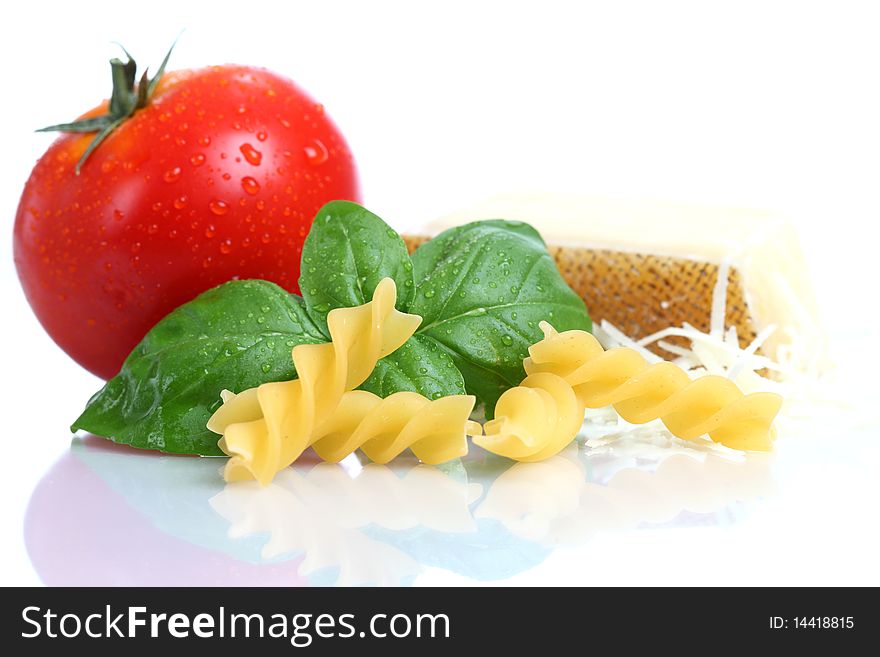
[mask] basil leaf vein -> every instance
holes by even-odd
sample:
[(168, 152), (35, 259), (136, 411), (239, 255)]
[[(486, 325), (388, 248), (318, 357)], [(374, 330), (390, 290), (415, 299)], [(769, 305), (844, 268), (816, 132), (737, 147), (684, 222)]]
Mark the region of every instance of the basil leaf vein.
[(389, 277), (395, 281), (397, 289), (397, 308), (403, 310), (408, 306), (413, 290), (413, 267), (403, 241), (398, 234), (377, 216), (357, 204), (346, 201), (332, 201), (321, 208), (303, 245), (300, 286), (308, 313), (325, 336), (329, 339), (326, 321), (327, 313), (336, 308), (362, 305), (371, 299), (375, 288), (382, 279)]
[(529, 346), (543, 337), (538, 324), (546, 319), (559, 330), (579, 329), (591, 330), (590, 320), (583, 302), (565, 283), (539, 234), (528, 224), (500, 220), (475, 222), (448, 230), (421, 246), (412, 255), (417, 286), (409, 310), (424, 317), (424, 322), (416, 334), (430, 336), (448, 352), (463, 375), (468, 390), (485, 403), (487, 416), (491, 418), (497, 398), (506, 389), (519, 383), (525, 376), (521, 361), (527, 356)]
[(85, 430), (134, 447), (186, 454), (220, 455), (216, 435), (205, 428), (207, 420), (220, 403), (219, 392), (226, 387), (236, 392), (270, 381), (290, 380), (297, 374), (289, 356), (293, 345), (325, 342), (324, 337), (306, 313), (302, 300), (268, 281), (231, 281), (208, 291), (172, 312), (156, 325), (126, 359), (120, 372), (89, 400), (87, 407), (70, 428)]

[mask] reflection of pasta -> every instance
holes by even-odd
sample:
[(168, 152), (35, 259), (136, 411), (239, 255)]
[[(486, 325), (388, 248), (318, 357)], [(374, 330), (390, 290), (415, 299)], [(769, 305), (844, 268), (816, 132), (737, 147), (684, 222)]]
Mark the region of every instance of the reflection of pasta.
[(423, 528), (450, 534), (470, 534), (478, 529), (468, 508), (482, 493), (481, 485), (458, 480), (431, 466), (419, 465), (404, 468), (404, 473), (382, 465), (367, 464), (354, 478), (338, 465), (322, 463), (309, 469), (298, 466), (282, 471), (267, 488), (249, 484), (228, 485), (210, 500), (211, 507), (230, 524), (229, 535), (236, 538), (267, 539), (262, 549), (262, 558), (273, 559), (286, 554), (304, 552), (305, 557), (298, 571), (303, 576), (328, 568), (338, 568), (338, 585), (373, 584), (398, 585), (404, 580), (417, 574), (421, 568), (415, 560), (396, 547), (370, 537), (358, 528), (375, 527), (396, 531)]
[(366, 380), (380, 359), (403, 345), (421, 323), (421, 317), (395, 311), (396, 289), (393, 280), (387, 277), (378, 284), (371, 302), (358, 307), (334, 309), (326, 317), (332, 342), (295, 346), (292, 355), (299, 379), (290, 381), (264, 384), (236, 395), (223, 391), (223, 404), (208, 421), (208, 429), (223, 435), (219, 445), (230, 457), (224, 474), (228, 481), (256, 479), (265, 486), (280, 469), (293, 462), (313, 443), (320, 456), (329, 460), (340, 460), (361, 446), (373, 460), (385, 462), (409, 447), (425, 462), (438, 463), (466, 453), (465, 431), (475, 398), (466, 396), (453, 396), (431, 401), (415, 393), (399, 393), (383, 400), (367, 392), (350, 392)]
[[(514, 465), (496, 478), (474, 513), (475, 518), (495, 518), (514, 534), (547, 545), (578, 545), (600, 532), (632, 529), (647, 523), (655, 525), (687, 520), (681, 513), (698, 513), (704, 523), (708, 514), (719, 514), (718, 522), (733, 503), (751, 501), (772, 494), (773, 487), (767, 454), (749, 453), (736, 462), (712, 452), (702, 454), (694, 451), (669, 455), (667, 449), (661, 451), (661, 461), (648, 468), (627, 466), (617, 471), (606, 482), (584, 481), (587, 470), (584, 462), (578, 460), (576, 450), (566, 450), (539, 463), (522, 463)], [(636, 445), (636, 454), (651, 454), (650, 445)], [(592, 458), (589, 467), (591, 478), (594, 473)]]
[(605, 351), (594, 337), (587, 332), (575, 330), (559, 333), (543, 321), (544, 339), (529, 347), (530, 357), (523, 361), (528, 377), (520, 385), (505, 392), (496, 405), (496, 418), (485, 425), (485, 437), (474, 437), (474, 442), (493, 452), (521, 461), (538, 461), (556, 454), (576, 436), (582, 424), (585, 407), (598, 408), (610, 405), (629, 423), (640, 424), (659, 418), (672, 434), (690, 441), (705, 434), (715, 441), (735, 449), (769, 450), (774, 436), (772, 422), (781, 405), (781, 397), (772, 393), (743, 394), (733, 382), (721, 376), (706, 376), (692, 381), (681, 368), (667, 362), (649, 365), (638, 352), (627, 348), (617, 348)]

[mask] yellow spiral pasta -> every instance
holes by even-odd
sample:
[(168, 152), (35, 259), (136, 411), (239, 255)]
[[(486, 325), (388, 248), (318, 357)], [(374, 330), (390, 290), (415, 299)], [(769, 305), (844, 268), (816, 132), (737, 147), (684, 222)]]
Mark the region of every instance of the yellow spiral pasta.
[(453, 395), (432, 400), (414, 392), (399, 392), (382, 399), (371, 392), (357, 390), (345, 393), (335, 412), (314, 432), (312, 448), (325, 461), (337, 462), (359, 449), (374, 462), (382, 464), (389, 462), (408, 448), (425, 464), (439, 464), (464, 455), (468, 452), (466, 434), (477, 435), (483, 433), (479, 423), (468, 420), (475, 403), (475, 397), (468, 395)]
[(783, 402), (778, 394), (761, 392), (745, 395), (728, 378), (712, 375), (693, 380), (679, 367), (667, 361), (651, 365), (636, 351), (626, 348), (604, 349), (590, 333), (575, 330), (559, 333), (546, 322), (541, 322), (544, 339), (531, 346), (524, 364), (527, 376), (520, 385), (506, 391), (496, 404), (495, 419), (484, 425), (485, 436), (474, 438), (474, 442), (492, 452), (521, 461), (539, 461), (555, 455), (575, 438), (583, 422), (585, 408), (598, 408), (610, 405), (629, 423), (640, 424), (659, 418), (671, 433), (683, 439), (692, 440), (707, 434), (714, 441), (736, 449), (765, 451), (770, 449), (775, 435), (772, 423)]
[(432, 401), (415, 393), (398, 393), (383, 400), (372, 393), (353, 390), (368, 378), (379, 360), (404, 344), (420, 324), (422, 318), (395, 310), (396, 288), (393, 279), (385, 278), (378, 284), (371, 301), (358, 307), (333, 309), (327, 317), (331, 343), (298, 345), (291, 352), (299, 379), (261, 385), (236, 395), (223, 390), (223, 404), (208, 421), (207, 428), (222, 435), (219, 445), (230, 457), (223, 473), (227, 481), (254, 479), (266, 486), (278, 471), (294, 462), (312, 444), (321, 458), (339, 461), (360, 446), (370, 459), (384, 463), (409, 447), (426, 463), (439, 463), (467, 452), (465, 430), (477, 430), (467, 419), (476, 400), (468, 395), (451, 396)]

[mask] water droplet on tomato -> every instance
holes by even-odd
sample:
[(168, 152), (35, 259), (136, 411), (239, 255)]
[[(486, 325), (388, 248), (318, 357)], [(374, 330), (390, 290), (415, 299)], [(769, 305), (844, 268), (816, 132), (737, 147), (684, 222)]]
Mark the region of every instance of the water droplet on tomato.
[(211, 138), (207, 136), (204, 136), (198, 139), (198, 143), (202, 146), (206, 146), (210, 145), (211, 141)]
[(227, 180), (227, 181), (231, 179), (231, 174), (227, 173), (223, 173), (222, 176), (223, 180)]
[(134, 242), (131, 246), (131, 251), (134, 255), (140, 251), (141, 247), (142, 246), (140, 242)]
[(256, 135), (257, 139), (262, 142), (266, 140), (267, 138), (267, 133), (264, 131), (260, 131), (256, 133)]
[(204, 232), (205, 237), (209, 238), (213, 238), (216, 234), (216, 229), (214, 225), (210, 225), (208, 226), (207, 226)]
[(205, 155), (201, 153), (196, 153), (190, 157), (190, 163), (194, 166), (200, 166), (205, 163)]
[(285, 128), (290, 128), (291, 126), (290, 122), (281, 116), (277, 116), (278, 120), (281, 125)]
[(249, 176), (246, 176), (241, 179), (241, 186), (245, 192), (251, 195), (255, 195), (260, 191), (260, 186), (258, 182), (254, 178)]
[(225, 215), (228, 211), (229, 207), (227, 203), (221, 200), (215, 199), (209, 203), (209, 208), (212, 213), (218, 216)]
[(163, 175), (163, 180), (168, 183), (172, 183), (177, 181), (180, 177), (182, 172), (181, 167), (177, 166), (171, 169), (167, 170)]
[(260, 165), (262, 158), (262, 153), (249, 143), (245, 143), (240, 146), (240, 150), (246, 161), (252, 165), (256, 166)]
[(233, 249), (232, 241), (229, 238), (220, 243), (219, 249), (222, 254), (229, 254)]
[(174, 208), (179, 210), (185, 208), (188, 203), (188, 197), (185, 195), (181, 195), (173, 201)]
[(314, 139), (311, 144), (304, 147), (304, 151), (310, 165), (316, 166), (325, 163), (329, 157), (329, 154), (324, 144), (319, 139)]
[(267, 244), (271, 241), (271, 237), (269, 233), (264, 233), (261, 237), (261, 241), (265, 244)]
[(204, 258), (202, 262), (203, 269), (204, 268), (208, 268), (212, 266), (212, 259), (209, 255), (208, 257)]
[(317, 103), (319, 104), (315, 104), (314, 109), (315, 113), (319, 115), (323, 114), (325, 109), (323, 105), (324, 104)]
[(124, 214), (121, 210), (117, 209), (116, 208), (113, 212), (113, 216), (114, 220), (119, 221), (123, 219), (125, 215)]
[(155, 234), (158, 232), (159, 228), (157, 224), (154, 223), (149, 225), (147, 229), (147, 233), (151, 235)]

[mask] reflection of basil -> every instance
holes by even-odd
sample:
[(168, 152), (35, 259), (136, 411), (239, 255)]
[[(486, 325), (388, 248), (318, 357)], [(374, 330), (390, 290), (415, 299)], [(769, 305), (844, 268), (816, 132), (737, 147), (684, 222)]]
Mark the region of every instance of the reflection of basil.
[(220, 403), (219, 392), (225, 388), (238, 391), (269, 381), (287, 380), (296, 376), (290, 356), (293, 345), (325, 341), (306, 313), (301, 299), (266, 281), (231, 281), (208, 291), (169, 314), (154, 327), (127, 358), (120, 372), (89, 400), (87, 407), (73, 425), (72, 430), (80, 429), (140, 448), (157, 449), (165, 452), (221, 455), (215, 434), (205, 428), (207, 420)]
[(591, 328), (583, 302), (564, 282), (538, 233), (527, 224), (497, 220), (477, 222), (449, 230), (417, 249), (411, 260), (400, 237), (378, 217), (352, 202), (334, 201), (320, 210), (303, 248), (301, 285), (303, 299), (264, 281), (235, 281), (219, 286), (175, 310), (153, 328), (127, 359), (120, 373), (95, 394), (72, 428), (81, 429), (141, 448), (208, 455), (220, 454), (216, 437), (204, 425), (219, 403), (219, 391), (225, 388), (236, 391), (296, 376), (289, 354), (294, 345), (328, 341), (326, 314), (334, 308), (355, 306), (370, 301), (378, 281), (391, 276), (398, 286), (398, 309), (424, 317), (416, 334), (401, 348), (380, 361), (363, 388), (382, 396), (409, 389), (432, 399), (468, 391), (485, 403), (488, 418), (500, 394), (523, 379), (522, 361), (529, 345), (542, 338), (537, 323), (547, 319), (559, 330)]
[(541, 320), (549, 321), (559, 330), (579, 329), (590, 330), (591, 324), (582, 300), (565, 283), (539, 234), (529, 225), (519, 222), (493, 220), (472, 223), (448, 230), (420, 247), (413, 256), (416, 291), (408, 311), (424, 317), (418, 334), (432, 339), (450, 354), (464, 377), (468, 389), (485, 403), (489, 418), (500, 393), (520, 382), (525, 375), (522, 364), (529, 346), (543, 337), (538, 325)]

